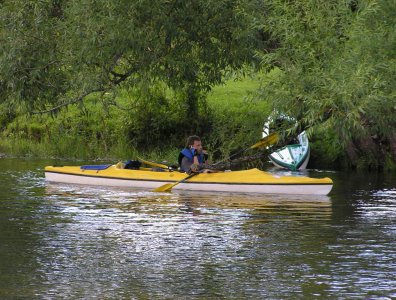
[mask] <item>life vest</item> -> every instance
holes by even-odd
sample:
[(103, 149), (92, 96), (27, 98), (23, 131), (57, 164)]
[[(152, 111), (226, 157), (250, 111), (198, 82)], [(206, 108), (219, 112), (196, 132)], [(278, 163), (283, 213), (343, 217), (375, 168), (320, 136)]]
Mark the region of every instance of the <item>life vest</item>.
[[(190, 162), (193, 163), (194, 157), (194, 151), (196, 150), (192, 149), (185, 148), (179, 153), (178, 162), (180, 167), (183, 157), (187, 157)], [(207, 156), (202, 153), (197, 155), (199, 164), (203, 164), (207, 158)]]

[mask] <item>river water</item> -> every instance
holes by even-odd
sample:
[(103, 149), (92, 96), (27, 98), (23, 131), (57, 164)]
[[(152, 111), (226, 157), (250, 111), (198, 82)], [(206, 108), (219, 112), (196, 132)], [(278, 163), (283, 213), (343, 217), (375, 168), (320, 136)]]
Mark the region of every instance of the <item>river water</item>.
[[(0, 158), (0, 290), (0, 299), (258, 299), (396, 299), (396, 176), (391, 174), (380, 175), (323, 171), (309, 172), (314, 177), (328, 176), (332, 178), (335, 186), (329, 196), (316, 197), (174, 192), (167, 194), (129, 189), (47, 184), (44, 180), (43, 167), (55, 161)], [(79, 165), (85, 162), (68, 162)]]

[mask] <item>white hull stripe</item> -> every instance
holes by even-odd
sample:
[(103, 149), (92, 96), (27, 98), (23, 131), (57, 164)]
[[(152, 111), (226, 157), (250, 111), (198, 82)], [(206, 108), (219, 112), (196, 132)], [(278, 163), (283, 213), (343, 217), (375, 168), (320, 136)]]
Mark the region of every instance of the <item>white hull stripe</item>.
[[(64, 176), (74, 176), (85, 177), (96, 178), (99, 180), (106, 179), (128, 181), (137, 181), (141, 182), (142, 181), (151, 182), (156, 183), (154, 182), (163, 183), (172, 183), (177, 182), (181, 180), (167, 180), (147, 179), (125, 178), (118, 177), (90, 175), (65, 173), (61, 172), (45, 171), (45, 173), (49, 173), (58, 174)], [(326, 183), (242, 183), (220, 182), (192, 182), (188, 181), (184, 183), (193, 184), (204, 184), (211, 185), (209, 184), (230, 185), (255, 185), (260, 186), (264, 185), (277, 186), (277, 185), (284, 186), (318, 186), (323, 185), (325, 186), (330, 184)]]
[[(203, 183), (197, 184), (195, 183), (185, 182), (177, 185), (172, 189), (183, 190), (208, 191), (225, 192), (231, 192), (277, 194), (294, 194), (317, 195), (326, 195), (333, 189), (331, 184), (322, 185), (314, 184), (309, 185), (295, 184), (282, 184), (248, 184), (212, 183)], [(101, 186), (117, 186), (152, 189), (157, 187), (164, 182), (162, 181), (112, 178), (106, 177), (77, 175), (64, 173), (52, 172), (45, 172), (46, 180), (50, 182), (77, 184), (83, 184)]]

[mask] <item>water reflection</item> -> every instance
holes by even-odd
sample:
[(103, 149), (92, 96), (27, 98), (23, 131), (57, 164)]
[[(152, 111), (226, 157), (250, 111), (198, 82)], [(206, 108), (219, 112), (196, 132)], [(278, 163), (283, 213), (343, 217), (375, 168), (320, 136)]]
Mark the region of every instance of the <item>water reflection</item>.
[(331, 217), (332, 209), (332, 204), (330, 198), (326, 196), (286, 195), (264, 195), (250, 194), (186, 192), (160, 193), (149, 192), (142, 190), (138, 190), (123, 188), (103, 188), (73, 185), (46, 184), (46, 193), (49, 199), (56, 200), (57, 204), (77, 210), (92, 209), (100, 209), (108, 211), (129, 213), (128, 212), (142, 213), (143, 212), (159, 215), (166, 214), (166, 210), (172, 213), (176, 210), (184, 214), (191, 212), (195, 215), (219, 212), (223, 214), (230, 212), (234, 214), (266, 214), (269, 216), (273, 213), (279, 214), (281, 212), (297, 218), (311, 215), (318, 214), (322, 217)]
[(47, 162), (22, 163), (8, 160), (5, 164), (0, 191), (0, 298), (31, 298), (112, 299), (117, 298), (150, 299), (176, 298), (185, 299), (230, 298), (281, 299), (285, 298), (378, 299), (395, 298), (396, 253), (394, 243), (396, 236), (395, 207), (396, 191), (393, 185), (394, 179), (334, 173), (335, 189), (329, 196), (319, 197), (206, 193), (176, 192), (160, 194), (139, 190), (68, 185), (48, 185), (44, 182), (42, 168)]
[[(62, 273), (66, 278), (79, 277), (88, 270), (90, 275), (85, 274), (85, 279), (102, 281), (119, 273), (125, 274), (123, 278), (118, 278), (117, 285), (112, 290), (102, 285), (93, 293), (113, 296), (125, 288), (136, 290), (133, 296), (144, 297), (157, 297), (160, 290), (161, 297), (182, 297), (192, 293), (203, 297), (215, 294), (221, 295), (229, 294), (230, 289), (238, 298), (249, 294), (249, 288), (253, 295), (267, 295), (267, 288), (275, 289), (276, 283), (270, 281), (266, 283), (261, 281), (277, 268), (288, 250), (287, 246), (296, 242), (284, 237), (284, 233), (293, 229), (294, 225), (277, 227), (286, 220), (296, 222), (307, 221), (322, 222), (331, 218), (331, 200), (327, 197), (297, 197), (200, 193), (180, 193), (162, 194), (124, 189), (87, 187), (83, 186), (47, 185), (45, 190), (52, 209), (56, 209), (65, 220), (61, 226), (59, 222), (47, 232), (40, 233), (46, 239), (39, 251), (52, 254), (51, 262), (57, 262), (53, 265), (42, 259), (42, 272), (51, 276), (45, 281), (52, 286), (64, 287), (64, 283), (54, 276), (59, 266), (63, 266)], [(242, 293), (235, 289), (234, 284), (248, 290)], [(52, 290), (56, 293), (71, 293), (71, 291)], [(257, 276), (254, 280), (249, 280), (250, 276)], [(86, 257), (90, 257), (90, 263), (86, 262)], [(143, 288), (147, 294), (140, 294)], [(284, 245), (284, 249), (279, 249), (280, 244)], [(103, 253), (111, 258), (103, 257)]]
[(361, 193), (360, 200), (357, 202), (358, 210), (363, 217), (371, 219), (388, 217), (396, 221), (396, 189), (385, 189), (377, 191), (372, 191), (368, 193)]

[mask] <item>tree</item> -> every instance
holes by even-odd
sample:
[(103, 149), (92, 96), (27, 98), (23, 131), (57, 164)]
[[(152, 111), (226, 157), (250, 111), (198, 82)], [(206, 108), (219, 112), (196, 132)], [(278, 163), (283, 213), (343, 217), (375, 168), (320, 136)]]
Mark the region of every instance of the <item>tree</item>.
[(197, 102), (201, 94), (222, 81), (224, 73), (228, 70), (237, 70), (255, 60), (255, 52), (261, 41), (252, 22), (257, 13), (252, 10), (251, 1), (235, 0), (202, 0), (198, 1), (166, 0), (152, 1), (148, 0), (134, 1), (121, 0), (75, 1), (58, 0), (30, 1), (19, 0), (9, 1), (5, 0), (0, 5), (0, 46), (0, 77), (2, 101), (17, 101), (28, 105), (29, 110), (38, 109), (45, 112), (53, 112), (68, 104), (80, 102), (88, 95), (93, 93), (116, 92), (119, 86), (137, 86), (142, 83), (163, 81), (171, 88), (182, 92), (186, 95), (187, 115), (193, 118), (197, 115)]
[(56, 13), (57, 2), (52, 6), (48, 2), (40, 1), (1, 1), (0, 7), (0, 102), (23, 103), (31, 105), (44, 99), (53, 99), (66, 91), (66, 74), (62, 70), (62, 62), (57, 47), (59, 33), (56, 29), (60, 16)]
[(317, 0), (288, 2), (274, 0), (269, 6), (269, 17), (265, 27), (279, 46), (277, 50), (262, 57), (264, 64), (280, 68), (272, 74), (261, 93), (262, 97), (271, 101), (274, 108), (299, 120), (300, 130), (310, 127), (310, 132), (328, 132), (328, 145), (335, 147), (341, 145), (353, 167), (362, 163), (374, 167), (383, 167), (387, 156), (392, 156), (396, 162), (395, 123), (393, 116), (395, 112), (395, 64), (396, 34), (394, 30), (396, 20), (394, 13), (396, 6), (395, 1), (353, 1), (349, 3)]

